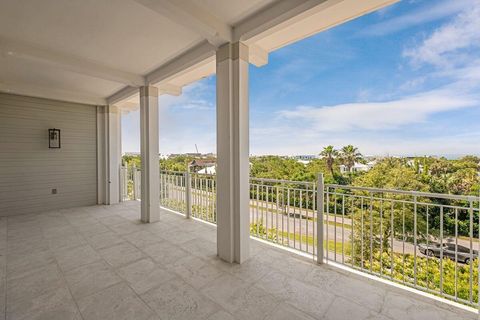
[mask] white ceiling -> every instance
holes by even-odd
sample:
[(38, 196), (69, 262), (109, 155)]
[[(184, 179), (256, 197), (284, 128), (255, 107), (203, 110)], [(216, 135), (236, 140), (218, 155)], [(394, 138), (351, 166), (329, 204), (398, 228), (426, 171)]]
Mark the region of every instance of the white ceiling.
[[(183, 85), (215, 72), (214, 54), (216, 46), (231, 41), (246, 40), (251, 47), (251, 62), (257, 64), (266, 63), (270, 51), (358, 15), (396, 1), (392, 0), (364, 0), (360, 6), (356, 0), (1, 0), (0, 13), (0, 91), (95, 104), (100, 104), (129, 98), (136, 92), (135, 88), (146, 83), (163, 87), (166, 93), (179, 91)], [(329, 7), (336, 7), (335, 18), (326, 11)], [(329, 24), (313, 17), (320, 12)]]

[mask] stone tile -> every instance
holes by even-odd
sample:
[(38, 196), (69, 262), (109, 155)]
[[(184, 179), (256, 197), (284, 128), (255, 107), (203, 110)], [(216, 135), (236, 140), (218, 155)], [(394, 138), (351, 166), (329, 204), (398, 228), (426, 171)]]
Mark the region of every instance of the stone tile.
[(277, 299), (263, 290), (258, 288), (253, 285), (245, 290), (241, 290), (237, 293), (236, 297), (237, 303), (236, 301), (237, 307), (231, 312), (237, 317), (241, 319), (261, 320), (273, 313), (281, 302)]
[(60, 266), (64, 272), (71, 270), (80, 266), (92, 263), (97, 261), (101, 259), (100, 255), (89, 245), (85, 245), (77, 247), (65, 249), (61, 251), (55, 253), (56, 258)]
[(186, 250), (191, 254), (201, 258), (216, 257), (217, 253), (217, 247), (216, 242), (212, 242), (201, 238), (196, 238), (186, 242), (181, 245), (182, 249)]
[(84, 320), (96, 320), (100, 319), (105, 320), (129, 320), (133, 319), (138, 320), (154, 319), (155, 317), (154, 313), (148, 308), (143, 301), (139, 299), (135, 293), (124, 283), (120, 283), (94, 294), (77, 300), (80, 311)]
[(110, 215), (112, 216), (103, 217), (98, 219), (99, 222), (107, 226), (111, 226), (123, 223), (127, 223), (128, 221), (126, 219), (116, 215)]
[(78, 232), (82, 234), (82, 235), (86, 237), (94, 235), (96, 235), (110, 231), (110, 229), (106, 226), (97, 222), (94, 224), (77, 227)]
[(144, 230), (128, 234), (121, 237), (138, 248), (143, 248), (149, 245), (160, 242), (164, 241), (164, 239), (157, 235), (153, 233)]
[(209, 320), (235, 320), (234, 316), (227, 312), (223, 310), (222, 310), (213, 314), (206, 319)]
[(220, 305), (225, 309), (230, 312), (235, 311), (242, 303), (247, 291), (249, 284), (234, 276), (229, 274), (226, 274), (209, 283), (209, 285), (204, 287), (201, 292)]
[(166, 270), (149, 259), (143, 259), (132, 263), (117, 270), (118, 274), (129, 283), (133, 290), (139, 294), (142, 294), (153, 288), (157, 287), (175, 277), (174, 273)]
[(165, 266), (174, 263), (178, 260), (191, 255), (180, 247), (175, 246), (170, 243), (164, 242), (155, 244), (151, 245), (144, 248), (143, 251), (144, 252), (157, 262)]
[(325, 318), (331, 320), (342, 320), (350, 317), (355, 314), (355, 320), (362, 320), (369, 319), (372, 314), (370, 310), (367, 307), (369, 306), (362, 306), (341, 297), (337, 297), (330, 306), (325, 314)]
[(174, 320), (205, 319), (220, 309), (216, 304), (209, 300), (209, 299), (179, 278), (176, 277), (157, 288), (149, 291), (141, 296), (144, 301), (162, 318), (165, 319)]
[(1, 320), (5, 320), (6, 312), (6, 288), (5, 279), (3, 279), (0, 283), (0, 318)]
[(272, 269), (271, 265), (257, 259), (253, 258), (242, 264), (235, 264), (227, 271), (239, 278), (251, 283), (257, 282), (260, 278), (264, 276)]
[(122, 281), (105, 262), (99, 261), (76, 268), (65, 273), (65, 278), (75, 299), (90, 295)]
[(53, 263), (38, 269), (34, 272), (20, 278), (11, 279), (7, 283), (8, 300), (13, 302), (18, 300), (27, 299), (33, 299), (33, 298), (59, 288), (65, 285), (61, 272), (56, 264)]
[(84, 237), (78, 234), (74, 233), (60, 237), (52, 238), (48, 238), (48, 243), (50, 250), (55, 251), (57, 251), (71, 248), (76, 247), (87, 244), (87, 242)]
[(21, 256), (13, 258), (8, 255), (7, 258), (7, 278), (12, 279), (22, 277), (34, 272), (40, 268), (47, 266), (55, 262), (54, 256), (48, 249), (43, 251), (39, 251), (31, 254), (25, 254)]
[(432, 319), (445, 320), (456, 319), (460, 320), (467, 319), (473, 319), (471, 318), (462, 316), (460, 312), (456, 313), (436, 307), (433, 303), (427, 303), (406, 295), (394, 293), (395, 292), (388, 292), (385, 297), (385, 301), (381, 313), (392, 319), (398, 320), (402, 319), (421, 320), (428, 320)]
[(193, 256), (189, 256), (183, 258), (168, 266), (167, 268), (170, 269), (183, 279), (186, 282), (194, 288), (199, 289), (210, 283), (217, 278), (221, 276), (225, 273), (222, 269), (212, 264), (210, 264), (206, 261), (197, 257)]
[[(307, 314), (289, 305), (285, 305), (281, 304), (282, 305), (278, 305), (276, 309), (270, 314), (266, 316), (265, 320), (313, 320), (316, 318), (311, 317)], [(346, 318), (344, 319), (354, 319), (352, 318), (354, 317), (350, 316)], [(327, 319), (329, 318), (325, 318), (323, 319)]]
[(326, 287), (328, 291), (364, 306), (368, 306), (368, 308), (376, 312), (380, 312), (384, 301), (384, 297), (387, 293), (383, 286), (379, 285), (374, 285), (366, 280), (357, 279), (353, 276), (348, 276), (339, 274), (339, 276), (330, 286)]
[(66, 238), (76, 233), (76, 232), (75, 228), (69, 225), (64, 225), (58, 227), (45, 229), (43, 230), (43, 234), (46, 239), (50, 239), (55, 238), (64, 237)]
[(325, 313), (335, 297), (332, 293), (328, 292), (285, 275), (277, 271), (272, 271), (260, 279), (256, 285), (278, 298), (315, 317), (321, 317)]
[(6, 316), (7, 319), (16, 319), (21, 320), (25, 319), (60, 320), (66, 320), (81, 319), (79, 312), (68, 290), (66, 287), (61, 287), (56, 290), (52, 290), (30, 299), (25, 299), (14, 301), (8, 301)]
[(143, 253), (129, 243), (122, 243), (117, 245), (99, 250), (99, 252), (110, 265), (116, 268), (127, 264), (140, 259), (144, 257)]
[(332, 270), (328, 266), (324, 265), (318, 265), (311, 269), (311, 270), (305, 277), (304, 282), (311, 284), (320, 288), (324, 288), (327, 286), (331, 286), (333, 282), (334, 282), (341, 276), (339, 273)]
[(42, 237), (38, 237), (40, 238), (35, 238), (23, 239), (15, 241), (7, 241), (7, 254), (10, 256), (8, 257), (13, 259), (19, 257), (23, 257), (28, 254), (35, 254), (41, 251), (49, 250), (48, 241)]
[(192, 233), (180, 230), (176, 229), (178, 230), (170, 230), (163, 232), (160, 236), (164, 239), (172, 243), (179, 245), (194, 239), (196, 238), (196, 235)]
[(128, 222), (122, 223), (110, 226), (109, 227), (112, 231), (119, 235), (125, 235), (131, 233), (137, 232), (142, 230), (142, 225), (139, 221), (138, 223), (132, 222)]
[(277, 259), (275, 257), (271, 266), (276, 269), (289, 276), (298, 280), (303, 281), (316, 265), (312, 261), (308, 261), (303, 258), (298, 258), (287, 256), (282, 256)]
[(109, 247), (120, 244), (126, 242), (120, 236), (113, 232), (109, 231), (110, 232), (107, 232), (96, 235), (89, 236), (87, 239), (88, 243), (95, 249), (101, 249)]

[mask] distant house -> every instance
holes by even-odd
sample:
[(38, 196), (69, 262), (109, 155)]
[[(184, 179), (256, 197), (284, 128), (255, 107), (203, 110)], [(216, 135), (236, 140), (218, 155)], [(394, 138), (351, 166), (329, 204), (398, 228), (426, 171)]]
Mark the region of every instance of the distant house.
[(297, 159), (297, 162), (302, 163), (300, 164), (306, 165), (310, 163), (312, 161), (308, 160)]
[(297, 160), (310, 161), (318, 158), (318, 156), (316, 155), (296, 155), (294, 156), (290, 157)]
[(419, 160), (413, 159), (409, 159), (407, 162), (407, 166), (414, 168), (418, 165), (418, 173), (423, 173), (424, 171), (424, 166), (417, 161)]
[(215, 175), (216, 173), (216, 167), (214, 164), (213, 166), (209, 166), (202, 169), (197, 172), (199, 174), (204, 174)]
[[(373, 168), (377, 162), (374, 160), (369, 162), (368, 162), (365, 164), (356, 162), (352, 168), (351, 167), (350, 172), (366, 172)], [(339, 166), (341, 174), (349, 172), (347, 166), (346, 166), (342, 164), (342, 165)]]
[(197, 173), (196, 172), (200, 173), (201, 170), (210, 167), (215, 167), (216, 165), (216, 160), (212, 159), (193, 159), (188, 165), (189, 171)]

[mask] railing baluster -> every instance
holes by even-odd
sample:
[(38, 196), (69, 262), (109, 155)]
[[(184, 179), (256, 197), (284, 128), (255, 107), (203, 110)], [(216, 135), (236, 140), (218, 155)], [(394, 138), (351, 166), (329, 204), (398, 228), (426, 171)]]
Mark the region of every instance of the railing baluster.
[(470, 201), (469, 204), (469, 255), (470, 259), (469, 268), (469, 301), (472, 305), (473, 303), (473, 265), (474, 261), (473, 252), (473, 201)]
[(416, 288), (417, 284), (417, 196), (414, 196), (414, 285)]
[[(317, 237), (317, 264), (324, 264), (323, 256), (324, 258), (324, 249), (323, 245), (324, 235), (323, 223), (324, 209), (324, 185), (323, 174), (318, 174), (317, 179)], [(327, 249), (328, 252), (328, 246)]]
[(373, 270), (373, 196), (371, 193), (370, 198), (370, 205), (369, 209), (370, 223), (370, 272), (374, 271)]
[(390, 279), (393, 280), (394, 264), (394, 239), (395, 234), (394, 223), (394, 198), (392, 198), (391, 201), (391, 212), (390, 216), (391, 222), (391, 239), (390, 260), (391, 266)]
[(403, 203), (402, 206), (402, 265), (403, 281), (405, 284), (405, 202), (401, 202)]
[(454, 282), (454, 292), (455, 300), (459, 301), (458, 300), (458, 210), (456, 207), (454, 212), (455, 214), (455, 263)]
[(341, 230), (342, 234), (342, 263), (346, 262), (345, 261), (345, 248), (344, 244), (345, 240), (344, 236), (345, 224), (345, 194), (342, 194), (342, 226)]
[(440, 206), (440, 295), (444, 296), (443, 295), (443, 223), (444, 207), (442, 206)]
[(336, 263), (337, 259), (337, 188), (334, 188), (334, 260)]

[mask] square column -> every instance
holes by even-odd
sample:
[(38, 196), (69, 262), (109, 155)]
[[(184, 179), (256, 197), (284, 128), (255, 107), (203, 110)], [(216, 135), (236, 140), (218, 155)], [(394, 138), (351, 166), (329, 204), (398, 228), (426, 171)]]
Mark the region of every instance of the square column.
[(158, 88), (150, 86), (140, 87), (140, 121), (141, 145), (141, 221), (148, 223), (158, 221), (160, 216), (159, 198), (160, 194), (159, 177), (159, 121), (158, 98)]
[(227, 44), (219, 48), (216, 55), (216, 69), (217, 83), (216, 87), (217, 111), (217, 247), (218, 256), (228, 262), (242, 263), (249, 257), (249, 137), (248, 48), (245, 44), (238, 42)]
[(115, 204), (121, 202), (120, 187), (121, 147), (121, 111), (115, 106), (108, 105), (106, 106), (97, 106), (97, 197), (97, 204)]

